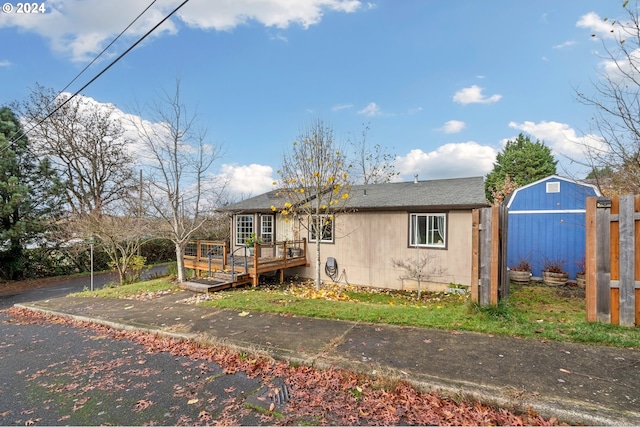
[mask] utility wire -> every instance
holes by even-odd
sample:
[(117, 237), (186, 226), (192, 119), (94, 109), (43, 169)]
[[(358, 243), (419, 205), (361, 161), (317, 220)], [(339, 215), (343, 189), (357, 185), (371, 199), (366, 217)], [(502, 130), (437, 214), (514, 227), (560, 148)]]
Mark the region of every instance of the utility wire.
[(61, 104), (43, 118), (37, 123), (27, 130), (23, 130), (20, 135), (12, 137), (11, 141), (8, 142), (4, 149), (8, 149), (9, 146), (24, 136), (32, 130), (41, 124), (63, 107), (101, 76), (151, 34), (155, 30), (172, 16), (190, 0), (185, 0), (179, 5), (158, 23), (142, 36), (131, 46), (116, 58), (108, 65), (88, 82), (75, 92)]
[(77, 74), (58, 94), (59, 95), (65, 91), (70, 86), (89, 68), (121, 37), (123, 36), (125, 32), (135, 24), (150, 8), (155, 4), (157, 0), (153, 0), (137, 17), (108, 44), (98, 55)]

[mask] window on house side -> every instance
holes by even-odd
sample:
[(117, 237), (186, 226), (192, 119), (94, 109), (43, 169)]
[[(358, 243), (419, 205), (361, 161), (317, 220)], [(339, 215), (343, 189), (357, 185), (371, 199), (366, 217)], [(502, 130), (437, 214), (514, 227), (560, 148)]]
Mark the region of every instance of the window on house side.
[(263, 242), (268, 243), (273, 242), (274, 222), (274, 215), (261, 215), (261, 235)]
[(244, 245), (247, 238), (249, 238), (254, 231), (254, 219), (252, 215), (236, 215), (236, 245)]
[[(320, 223), (321, 231), (321, 242), (334, 242), (334, 224), (332, 219), (327, 215), (320, 215), (321, 225)], [(313, 221), (319, 217), (314, 215), (310, 218), (309, 235), (309, 242), (316, 242), (316, 230), (314, 226), (317, 222)]]
[(409, 238), (410, 246), (431, 247), (443, 248), (446, 247), (446, 214), (410, 214), (410, 234)]

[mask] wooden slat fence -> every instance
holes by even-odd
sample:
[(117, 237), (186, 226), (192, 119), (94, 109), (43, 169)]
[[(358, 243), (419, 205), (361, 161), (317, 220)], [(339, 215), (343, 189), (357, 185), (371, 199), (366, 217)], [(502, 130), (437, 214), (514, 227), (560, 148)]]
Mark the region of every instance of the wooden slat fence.
[(640, 223), (640, 196), (626, 195), (609, 199), (592, 197), (587, 199), (586, 209), (586, 298), (587, 320), (629, 326), (640, 325)]
[(504, 206), (494, 206), (489, 208), (475, 209), (472, 214), (472, 265), (471, 288), (472, 300), (482, 305), (497, 305), (499, 300), (509, 296), (509, 278), (507, 268), (507, 245), (508, 209)]

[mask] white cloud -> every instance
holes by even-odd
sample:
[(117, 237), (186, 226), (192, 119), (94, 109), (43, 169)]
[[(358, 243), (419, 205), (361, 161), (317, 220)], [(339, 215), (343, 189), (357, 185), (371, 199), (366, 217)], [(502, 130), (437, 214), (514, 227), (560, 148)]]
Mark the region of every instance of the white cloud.
[(412, 115), (420, 113), (423, 109), (422, 107), (413, 107), (415, 108), (410, 108), (407, 113), (410, 115)]
[(450, 120), (446, 122), (445, 122), (444, 126), (438, 129), (448, 134), (458, 133), (463, 130), (466, 126), (466, 125), (463, 121), (455, 120)]
[(577, 162), (584, 161), (586, 150), (591, 149), (601, 150), (604, 148), (601, 139), (595, 135), (590, 134), (579, 136), (576, 131), (567, 124), (553, 121), (542, 121), (538, 123), (527, 121), (520, 123), (512, 122), (508, 123), (511, 128), (522, 131), (542, 141), (553, 150), (555, 154), (566, 157)]
[[(0, 14), (0, 28), (16, 27), (20, 30), (37, 34), (49, 40), (53, 50), (69, 57), (74, 61), (87, 61), (97, 54), (143, 10), (149, 5), (147, 0), (58, 0), (47, 2), (47, 13), (36, 17), (25, 14)], [(360, 0), (310, 0), (304, 1), (282, 0), (263, 0), (259, 2), (252, 0), (193, 0), (188, 3), (153, 33), (154, 37), (178, 33), (177, 21), (181, 21), (189, 26), (202, 29), (224, 31), (251, 21), (257, 22), (267, 27), (283, 29), (295, 24), (305, 28), (319, 23), (326, 12), (352, 13), (358, 10), (361, 6)], [(158, 0), (126, 34), (122, 42), (129, 44), (157, 24), (177, 6), (174, 0)]]
[(604, 20), (599, 15), (594, 12), (591, 12), (584, 15), (577, 21), (576, 26), (580, 28), (585, 28), (591, 31), (592, 35), (605, 39), (611, 39), (616, 37), (616, 35), (620, 35), (622, 29), (620, 25), (612, 25), (612, 23)]
[(554, 49), (562, 49), (576, 44), (576, 42), (570, 40), (553, 46)]
[(358, 114), (370, 116), (376, 116), (381, 114), (381, 112), (380, 108), (375, 102), (371, 102), (363, 109), (358, 111)]
[(473, 141), (461, 143), (452, 143), (446, 144), (430, 152), (425, 152), (420, 149), (413, 149), (405, 156), (398, 156), (395, 162), (396, 168), (404, 180), (412, 179), (414, 174), (418, 174), (421, 179), (435, 179), (474, 176), (483, 176), (491, 171), (497, 152), (493, 147), (483, 146)]
[(476, 85), (472, 85), (471, 87), (464, 88), (455, 93), (453, 97), (453, 101), (463, 104), (478, 103), (488, 104), (498, 102), (502, 97), (502, 95), (496, 94), (489, 97), (486, 97), (482, 94), (483, 88)]
[(228, 182), (227, 189), (229, 192), (232, 200), (239, 198), (245, 198), (265, 193), (274, 189), (273, 167), (269, 166), (256, 164), (245, 165), (227, 164), (223, 164), (218, 178)]
[(343, 110), (352, 108), (354, 106), (351, 104), (339, 104), (332, 107), (332, 111), (335, 112)]
[(8, 67), (12, 65), (13, 64), (9, 61), (5, 60), (1, 61), (0, 62), (0, 67)]

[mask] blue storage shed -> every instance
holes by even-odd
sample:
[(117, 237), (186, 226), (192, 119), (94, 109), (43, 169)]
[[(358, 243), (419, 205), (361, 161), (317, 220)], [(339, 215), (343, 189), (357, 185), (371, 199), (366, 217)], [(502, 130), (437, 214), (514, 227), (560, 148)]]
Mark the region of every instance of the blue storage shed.
[(578, 269), (578, 262), (584, 258), (586, 241), (586, 198), (592, 196), (601, 196), (596, 186), (553, 175), (516, 189), (507, 201), (508, 213), (508, 267), (514, 267), (523, 257), (531, 263), (533, 277), (541, 277), (545, 260), (564, 260), (563, 269), (569, 273), (570, 280), (574, 278)]

